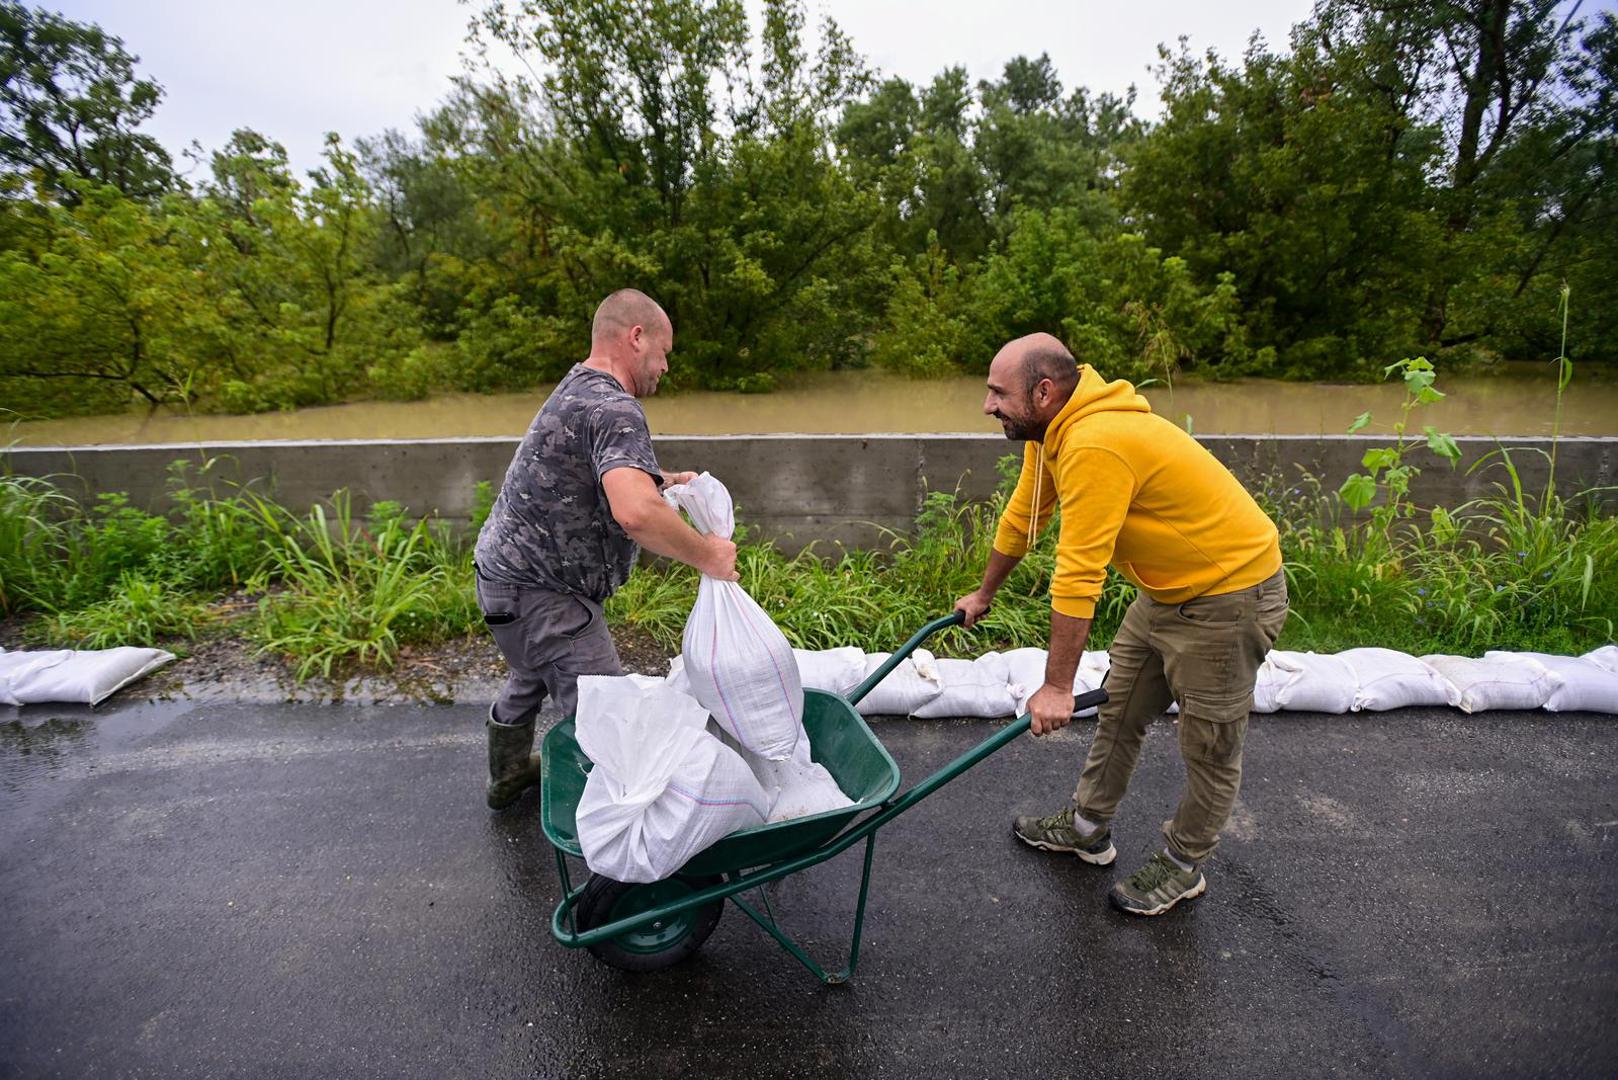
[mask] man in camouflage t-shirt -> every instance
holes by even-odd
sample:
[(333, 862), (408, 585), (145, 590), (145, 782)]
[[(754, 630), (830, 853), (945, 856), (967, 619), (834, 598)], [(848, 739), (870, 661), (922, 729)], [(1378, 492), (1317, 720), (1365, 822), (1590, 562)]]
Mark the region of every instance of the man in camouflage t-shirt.
[(475, 547), (478, 599), (486, 621), (511, 670), (505, 686), (490, 710), (488, 803), (495, 810), (509, 805), (539, 779), (538, 761), (532, 754), (536, 713), (548, 695), (563, 716), (575, 711), (579, 675), (623, 673), (603, 616), (602, 604), (628, 578), (641, 545), (721, 580), (735, 580), (735, 545), (726, 538), (699, 535), (659, 495), (659, 485), (690, 480), (693, 473), (667, 474), (657, 464), (640, 398), (655, 393), (673, 345), (672, 325), (663, 310), (642, 292), (621, 289), (604, 300), (594, 316), (590, 357), (570, 370), (543, 405), (517, 451)]

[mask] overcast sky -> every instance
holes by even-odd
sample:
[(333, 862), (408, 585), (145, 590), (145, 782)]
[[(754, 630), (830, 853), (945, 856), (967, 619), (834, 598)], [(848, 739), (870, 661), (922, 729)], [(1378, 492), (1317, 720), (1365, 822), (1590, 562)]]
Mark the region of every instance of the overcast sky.
[[(416, 115), (444, 97), (451, 77), (459, 72), (470, 9), (449, 0), (259, 0), (26, 0), (102, 26), (141, 59), (140, 71), (165, 87), (165, 98), (147, 129), (176, 154), (194, 138), (208, 151), (221, 145), (236, 127), (251, 127), (283, 143), (300, 172), (317, 164), (324, 131), (335, 130), (348, 140), (392, 127), (411, 129)], [(1157, 115), (1157, 85), (1151, 73), (1157, 45), (1187, 35), (1193, 48), (1237, 56), (1254, 30), (1284, 47), (1292, 24), (1309, 14), (1311, 0), (1146, 0), (934, 0), (925, 3), (888, 0), (810, 0), (811, 23), (826, 13), (836, 19), (871, 66), (922, 83), (950, 64), (965, 65), (973, 79), (996, 77), (1007, 58), (1048, 52), (1066, 86), (1121, 93), (1134, 83), (1139, 89), (1138, 113)], [(748, 0), (756, 30), (758, 0)]]

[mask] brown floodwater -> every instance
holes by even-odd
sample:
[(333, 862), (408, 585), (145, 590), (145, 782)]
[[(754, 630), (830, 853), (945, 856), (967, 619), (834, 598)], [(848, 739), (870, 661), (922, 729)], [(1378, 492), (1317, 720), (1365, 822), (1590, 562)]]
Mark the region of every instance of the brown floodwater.
[[(846, 434), (948, 432), (999, 433), (999, 424), (982, 414), (983, 381), (975, 376), (919, 381), (880, 372), (858, 371), (800, 376), (774, 393), (749, 395), (697, 391), (659, 395), (644, 402), (653, 433), (666, 435), (774, 433)], [(329, 440), (517, 435), (525, 431), (550, 388), (542, 385), (531, 392), (487, 395), (450, 394), (419, 402), (364, 402), (250, 416), (186, 415), (164, 410), (14, 424), (7, 439), (26, 445), (99, 445), (264, 440)], [(1180, 380), (1172, 390), (1159, 384), (1144, 391), (1155, 409), (1200, 434), (1342, 434), (1359, 412), (1372, 411), (1371, 432), (1387, 432), (1398, 418), (1402, 388), (1396, 384), (1365, 385), (1245, 380), (1221, 383)], [(1440, 376), (1445, 400), (1419, 412), (1413, 430), (1428, 422), (1452, 434), (1512, 436), (1550, 435), (1555, 413), (1555, 376), (1551, 364), (1514, 364), (1493, 375)], [(1618, 435), (1618, 373), (1581, 370), (1562, 400), (1561, 433), (1572, 435)]]

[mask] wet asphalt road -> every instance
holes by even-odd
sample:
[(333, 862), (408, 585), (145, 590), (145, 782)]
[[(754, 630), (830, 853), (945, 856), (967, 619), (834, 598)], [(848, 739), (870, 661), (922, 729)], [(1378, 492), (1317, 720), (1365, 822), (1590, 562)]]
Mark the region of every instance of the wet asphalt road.
[[(502, 816), (481, 807), (479, 714), (470, 708), (137, 704), (100, 710), (0, 709), (0, 1077), (524, 1077), (1614, 1076), (1618, 1067), (1618, 720), (1597, 717), (1437, 712), (1254, 719), (1242, 803), (1209, 870), (1209, 895), (1156, 920), (1130, 919), (1105, 907), (1105, 890), (1152, 848), (1182, 776), (1169, 725), (1157, 726), (1117, 824), (1120, 864), (1104, 870), (1020, 847), (1007, 829), (1012, 813), (1056, 809), (1068, 794), (1091, 728), (1015, 743), (880, 832), (861, 968), (850, 986), (823, 988), (735, 909), (691, 963), (653, 976), (625, 976), (553, 943), (547, 927), (559, 887), (532, 796)], [(826, 962), (846, 951), (860, 861), (853, 851), (774, 890), (776, 913)], [(889, 721), (875, 727), (912, 782), (993, 731), (993, 724)]]

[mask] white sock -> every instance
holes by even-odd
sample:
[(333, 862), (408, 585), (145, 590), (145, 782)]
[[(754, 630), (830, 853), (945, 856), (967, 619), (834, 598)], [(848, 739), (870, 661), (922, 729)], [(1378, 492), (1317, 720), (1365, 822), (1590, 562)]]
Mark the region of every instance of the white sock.
[(1195, 870), (1195, 864), (1183, 861), (1178, 857), (1169, 849), (1165, 847), (1164, 852), (1165, 856), (1184, 872), (1191, 872)]
[(1074, 818), (1074, 826), (1077, 831), (1083, 834), (1088, 834), (1096, 831), (1102, 827), (1100, 825), (1085, 818), (1075, 811)]

